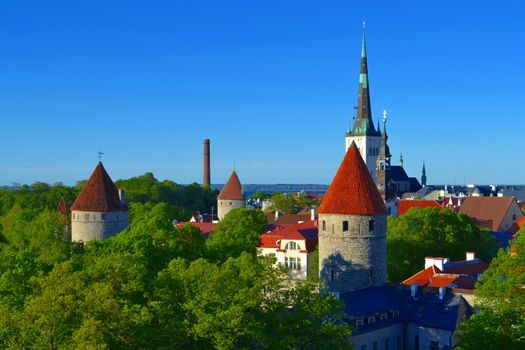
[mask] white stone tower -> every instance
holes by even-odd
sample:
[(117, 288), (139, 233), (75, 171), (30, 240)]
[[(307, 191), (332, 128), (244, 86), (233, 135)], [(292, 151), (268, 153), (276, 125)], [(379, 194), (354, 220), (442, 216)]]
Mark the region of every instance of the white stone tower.
[(219, 220), (222, 220), (227, 213), (231, 210), (237, 208), (245, 206), (245, 199), (243, 193), (242, 186), (237, 174), (234, 170), (223, 188), (219, 194), (217, 198), (217, 205), (218, 211), (217, 213)]
[(382, 142), (380, 132), (374, 128), (372, 117), (370, 98), (370, 91), (368, 75), (365, 34), (363, 29), (361, 60), (359, 83), (357, 112), (353, 128), (347, 131), (345, 139), (345, 149), (349, 148), (352, 142), (356, 144), (367, 167), (374, 180), (376, 175), (376, 161)]
[(318, 210), (319, 218), (319, 255), (320, 277), (327, 291), (339, 294), (365, 288), (369, 286), (379, 286), (386, 283), (386, 209), (382, 198), (364, 162), (356, 145), (352, 143), (348, 149), (344, 158)]
[(71, 207), (71, 235), (72, 241), (78, 241), (87, 242), (93, 240), (101, 240), (113, 236), (127, 228), (128, 224), (128, 209), (125, 201), (124, 192), (118, 190), (100, 161)]

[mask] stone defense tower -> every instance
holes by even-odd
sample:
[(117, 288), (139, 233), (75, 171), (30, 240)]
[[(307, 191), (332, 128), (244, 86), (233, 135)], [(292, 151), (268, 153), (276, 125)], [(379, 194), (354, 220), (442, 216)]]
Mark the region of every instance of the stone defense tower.
[(113, 236), (127, 228), (128, 224), (128, 210), (124, 196), (124, 191), (118, 190), (100, 161), (89, 179), (71, 207), (71, 235), (72, 241), (78, 241), (87, 242), (93, 240), (102, 240)]
[(371, 286), (379, 286), (386, 283), (386, 209), (382, 198), (364, 162), (356, 145), (352, 143), (348, 149), (344, 158), (319, 208), (319, 255), (320, 277), (324, 284), (325, 290), (339, 294), (365, 288)]
[(381, 145), (381, 133), (374, 128), (372, 117), (370, 98), (370, 90), (368, 77), (365, 33), (363, 27), (362, 48), (358, 94), (358, 98), (357, 113), (353, 127), (347, 131), (345, 139), (345, 151), (354, 142), (358, 148), (365, 163), (371, 175), (375, 180), (376, 174), (376, 161)]
[(237, 174), (234, 170), (223, 188), (219, 194), (217, 198), (217, 205), (218, 211), (217, 213), (219, 220), (222, 220), (227, 213), (231, 210), (237, 208), (245, 206), (245, 201), (241, 184)]

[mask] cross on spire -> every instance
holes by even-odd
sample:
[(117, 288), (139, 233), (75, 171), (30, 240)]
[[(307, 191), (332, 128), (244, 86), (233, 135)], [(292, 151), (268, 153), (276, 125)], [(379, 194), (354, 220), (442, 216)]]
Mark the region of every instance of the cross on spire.
[(102, 155), (105, 154), (103, 152), (99, 151), (98, 154), (99, 162), (101, 162)]

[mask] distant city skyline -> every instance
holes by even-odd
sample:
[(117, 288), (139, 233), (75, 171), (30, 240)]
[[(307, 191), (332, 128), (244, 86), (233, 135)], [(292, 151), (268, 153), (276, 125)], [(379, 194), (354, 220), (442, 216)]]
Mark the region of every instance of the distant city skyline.
[(384, 109), (388, 111), (389, 145), (396, 165), (402, 152), (408, 175), (420, 179), (424, 161), (428, 184), (525, 184), (525, 163), (521, 161), (521, 132), (525, 127), (525, 76), (522, 16), (525, 6), (521, 1), (490, 2), (421, 1), (387, 2), (312, 1), (302, 2), (265, 1), (249, 3), (245, 1), (159, 2), (100, 1), (2, 2), (0, 8), (0, 185), (40, 182), (72, 184), (88, 178), (98, 162), (98, 152), (103, 152), (102, 161), (114, 181), (151, 172), (159, 179), (169, 179), (179, 183), (202, 182), (203, 139), (211, 139), (211, 184), (225, 183), (234, 166), (242, 183), (298, 183), (329, 184), (343, 157), (346, 130), (353, 117), (358, 85), (362, 21), (366, 21), (368, 59), (373, 120), (379, 120)]

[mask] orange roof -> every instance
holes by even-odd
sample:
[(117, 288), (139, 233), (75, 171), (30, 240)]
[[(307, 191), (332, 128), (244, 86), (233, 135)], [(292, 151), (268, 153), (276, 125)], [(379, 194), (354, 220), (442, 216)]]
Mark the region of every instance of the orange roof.
[(304, 249), (308, 252), (314, 251), (318, 243), (318, 229), (316, 220), (310, 220), (299, 224), (276, 226), (273, 230), (261, 235), (259, 239), (258, 248), (279, 248), (277, 241), (282, 240), (293, 240), (304, 241), (304, 246), (300, 249)]
[(427, 207), (436, 208), (442, 208), (440, 204), (436, 201), (432, 200), (401, 200), (398, 204), (398, 216), (400, 216), (406, 213), (409, 209), (414, 207), (423, 208), (429, 208)]
[(482, 225), (487, 227), (493, 231), (498, 231), (508, 211), (515, 200), (513, 197), (466, 197), (458, 212), (464, 214), (476, 220)]
[(459, 274), (438, 273), (438, 274), (433, 275), (430, 280), (430, 286), (435, 287), (445, 287), (450, 285), (456, 282), (460, 276)]
[(127, 211), (127, 206), (120, 201), (118, 190), (103, 166), (101, 162), (99, 163), (93, 172), (73, 204), (70, 210), (81, 211), (97, 211), (101, 212), (110, 211)]
[(220, 199), (243, 200), (244, 198), (242, 191), (242, 187), (238, 176), (234, 170), (225, 185), (222, 189), (217, 198)]
[(434, 265), (432, 265), (410, 277), (402, 282), (402, 284), (407, 285), (418, 284), (416, 285), (423, 286), (427, 286), (430, 282), (430, 278), (436, 274), (442, 272), (439, 268)]
[(362, 158), (356, 145), (353, 143), (348, 149), (344, 158), (322, 201), (318, 211), (319, 214), (367, 215), (380, 214), (386, 214), (386, 208), (374, 181), (371, 176)]
[[(208, 237), (213, 231), (215, 227), (216, 223), (204, 222), (189, 222), (190, 225), (199, 229), (201, 232), (203, 236)], [(183, 227), (183, 226), (188, 223), (178, 223), (178, 227)]]
[(525, 223), (525, 216), (521, 217), (516, 223), (518, 225), (519, 229), (521, 229)]

